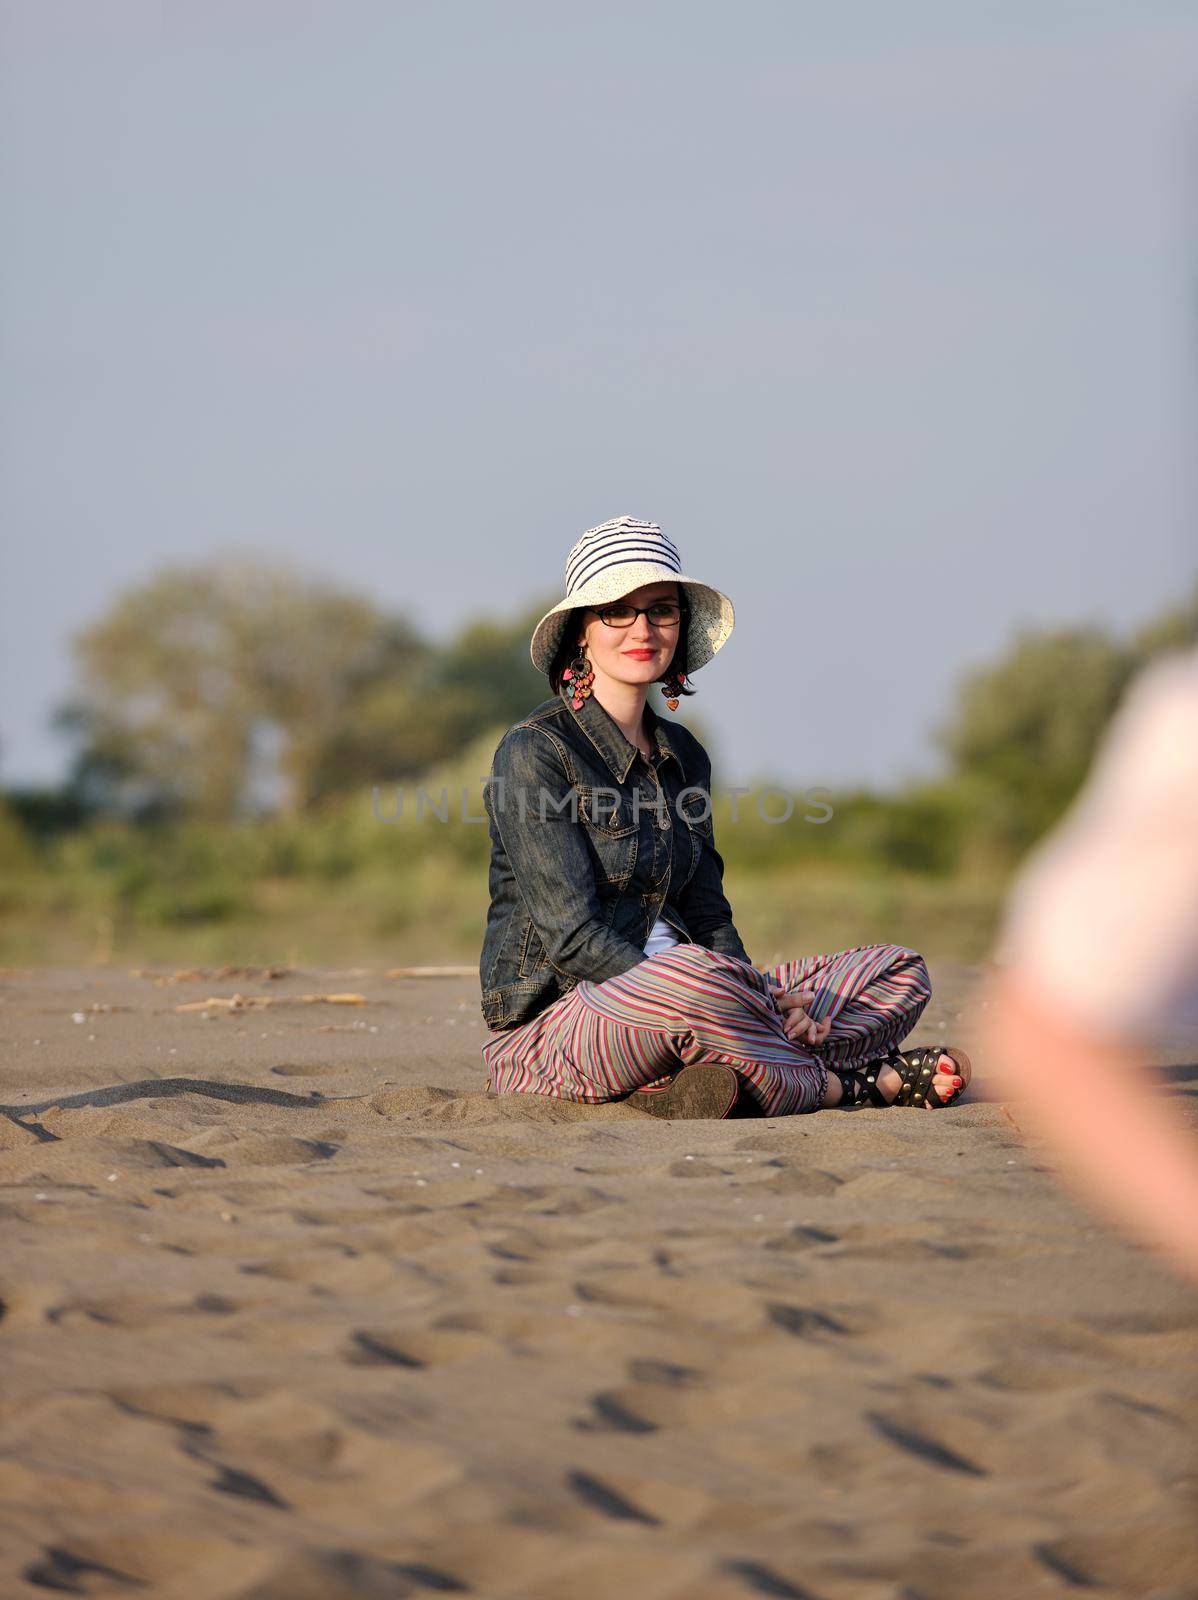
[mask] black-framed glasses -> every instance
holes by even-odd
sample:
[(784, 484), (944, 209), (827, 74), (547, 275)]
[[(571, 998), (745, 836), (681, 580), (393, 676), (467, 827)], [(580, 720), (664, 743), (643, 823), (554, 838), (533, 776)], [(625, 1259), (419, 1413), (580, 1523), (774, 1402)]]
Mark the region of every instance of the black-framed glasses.
[(675, 626), (680, 622), (682, 609), (679, 603), (670, 601), (656, 601), (646, 608), (638, 608), (627, 602), (619, 602), (596, 608), (596, 614), (605, 625), (617, 628), (626, 628), (632, 625), (640, 614), (644, 614), (653, 625), (659, 627)]

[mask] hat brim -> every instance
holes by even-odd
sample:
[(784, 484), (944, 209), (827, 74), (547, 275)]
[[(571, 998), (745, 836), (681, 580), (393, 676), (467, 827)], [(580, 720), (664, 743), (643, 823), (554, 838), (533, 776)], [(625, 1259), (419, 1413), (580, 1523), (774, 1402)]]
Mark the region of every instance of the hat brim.
[(535, 668), (547, 676), (559, 646), (571, 610), (613, 603), (644, 584), (665, 580), (677, 582), (686, 592), (690, 610), (687, 644), (688, 673), (695, 671), (712, 659), (733, 632), (735, 619), (732, 601), (715, 587), (653, 563), (630, 563), (600, 575), (552, 608), (535, 626), (529, 650)]

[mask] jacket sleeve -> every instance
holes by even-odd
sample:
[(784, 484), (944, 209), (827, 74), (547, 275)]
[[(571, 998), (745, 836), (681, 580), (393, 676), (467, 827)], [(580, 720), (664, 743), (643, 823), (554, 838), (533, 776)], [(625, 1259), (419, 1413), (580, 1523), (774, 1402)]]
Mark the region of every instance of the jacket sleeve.
[[(732, 909), (723, 891), (724, 862), (715, 845), (714, 826), (710, 821), (708, 827), (700, 832), (701, 852), (694, 873), (675, 901), (695, 942), (713, 950), (736, 957), (748, 964), (753, 965), (733, 922)], [(694, 775), (689, 786), (700, 788), (711, 797), (711, 764), (705, 750), (696, 742), (694, 758), (689, 764)]]
[(603, 919), (592, 860), (577, 813), (570, 805), (571, 785), (551, 738), (535, 728), (516, 726), (505, 735), (495, 754), (485, 799), (491, 825), (506, 854), (522, 898), (552, 965), (561, 973), (596, 983), (626, 971), (647, 958), (643, 949), (615, 932)]

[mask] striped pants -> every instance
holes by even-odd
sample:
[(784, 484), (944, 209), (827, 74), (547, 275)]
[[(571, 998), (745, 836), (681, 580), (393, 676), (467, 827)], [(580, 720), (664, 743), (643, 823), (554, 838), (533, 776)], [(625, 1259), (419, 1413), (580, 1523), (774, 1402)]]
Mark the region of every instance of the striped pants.
[[(583, 980), (529, 1021), (491, 1038), (481, 1049), (494, 1093), (528, 1093), (594, 1103), (617, 1100), (639, 1088), (662, 1087), (684, 1065), (718, 1062), (733, 1066), (746, 1093), (767, 1117), (817, 1110), (826, 1088), (828, 1067), (855, 1067), (898, 1044), (914, 1026), (932, 994), (926, 964), (914, 951), (883, 943), (783, 962), (764, 973), (734, 957), (685, 942), (649, 957), (631, 969), (597, 984)], [(816, 1020), (833, 1019), (826, 1041), (814, 1049), (786, 1037), (782, 1012), (766, 986), (766, 978), (785, 990), (815, 991), (807, 1011)]]

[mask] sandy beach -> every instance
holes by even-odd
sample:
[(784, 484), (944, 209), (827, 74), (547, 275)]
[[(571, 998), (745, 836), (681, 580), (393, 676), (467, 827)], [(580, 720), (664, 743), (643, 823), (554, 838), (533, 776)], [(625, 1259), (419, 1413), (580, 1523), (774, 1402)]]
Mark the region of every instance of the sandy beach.
[[(1152, 1257), (1118, 1238), (1059, 1188), (1017, 1105), (987, 1099), (984, 1060), (965, 1104), (940, 1112), (865, 1109), (786, 1118), (667, 1124), (627, 1108), (485, 1095), (476, 979), (387, 977), (384, 969), (172, 969), (6, 970), (2, 975), (3, 1418), (0, 1433), (0, 1594), (152, 1595), (177, 1600), (362, 1600), (449, 1593), (519, 1600), (777, 1597), (820, 1600), (998, 1600), (1075, 1592), (1175, 1600), (1194, 1593), (1195, 1295)], [(971, 1040), (960, 1022), (977, 972), (932, 966), (936, 996), (910, 1043)], [(1195, 1125), (1195, 1041), (1177, 1040), (1164, 1092)]]

